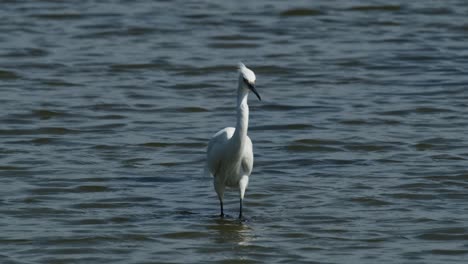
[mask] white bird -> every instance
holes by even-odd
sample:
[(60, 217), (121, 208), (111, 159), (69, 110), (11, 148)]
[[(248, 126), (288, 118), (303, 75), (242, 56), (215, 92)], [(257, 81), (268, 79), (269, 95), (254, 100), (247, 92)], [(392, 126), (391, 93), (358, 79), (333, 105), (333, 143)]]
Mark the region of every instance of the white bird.
[(242, 206), (245, 192), (249, 182), (249, 177), (252, 171), (253, 165), (253, 156), (252, 143), (250, 139), (247, 135), (249, 115), (249, 108), (247, 103), (249, 91), (252, 91), (261, 101), (261, 98), (255, 88), (256, 77), (253, 71), (249, 69), (243, 64), (239, 63), (239, 74), (237, 94), (237, 120), (236, 127), (227, 127), (217, 132), (210, 140), (208, 145), (205, 172), (212, 175), (215, 190), (219, 199), (221, 211), (220, 217), (224, 217), (223, 202), (225, 187), (239, 188), (240, 202), (239, 218), (242, 218)]

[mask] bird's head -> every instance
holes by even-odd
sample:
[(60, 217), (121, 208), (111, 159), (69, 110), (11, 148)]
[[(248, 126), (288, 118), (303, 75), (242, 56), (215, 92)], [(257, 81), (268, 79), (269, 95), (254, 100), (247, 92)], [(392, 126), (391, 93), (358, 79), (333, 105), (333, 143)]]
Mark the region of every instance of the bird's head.
[(255, 85), (256, 77), (253, 71), (247, 68), (243, 63), (239, 63), (239, 71), (240, 73), (239, 78), (239, 82), (242, 87), (251, 91), (257, 96), (261, 102), (261, 98), (259, 94), (255, 88)]

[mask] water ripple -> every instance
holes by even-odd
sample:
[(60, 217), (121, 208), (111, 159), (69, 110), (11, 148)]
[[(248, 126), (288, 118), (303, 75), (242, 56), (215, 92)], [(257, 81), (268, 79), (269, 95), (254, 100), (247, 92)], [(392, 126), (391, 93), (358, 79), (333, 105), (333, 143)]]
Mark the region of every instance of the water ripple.
[[(196, 1), (179, 4), (169, 1), (2, 1), (0, 33), (0, 125), (0, 230), (1, 260), (6, 263), (276, 263), (464, 263), (467, 254), (466, 202), (468, 145), (467, 98), (466, 3), (462, 1), (430, 2), (392, 2), (377, 0), (368, 3), (324, 1), (292, 4), (286, 1), (262, 1), (236, 2)], [(255, 71), (262, 101), (249, 97), (250, 114), (249, 135), (254, 145), (254, 167), (244, 202), (245, 221), (238, 221), (239, 199), (236, 190), (225, 191), (225, 218), (219, 218), (219, 203), (210, 178), (202, 176), (208, 140), (218, 130), (235, 124), (237, 64), (240, 60)]]

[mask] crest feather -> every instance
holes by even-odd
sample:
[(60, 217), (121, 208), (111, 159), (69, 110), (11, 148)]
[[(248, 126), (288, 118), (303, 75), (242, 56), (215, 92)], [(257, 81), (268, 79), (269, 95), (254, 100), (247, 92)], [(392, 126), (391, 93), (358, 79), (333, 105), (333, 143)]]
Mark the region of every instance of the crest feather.
[(255, 83), (255, 79), (256, 79), (254, 72), (248, 68), (242, 63), (240, 61), (239, 66), (239, 71), (242, 77), (247, 80), (247, 81), (251, 83)]

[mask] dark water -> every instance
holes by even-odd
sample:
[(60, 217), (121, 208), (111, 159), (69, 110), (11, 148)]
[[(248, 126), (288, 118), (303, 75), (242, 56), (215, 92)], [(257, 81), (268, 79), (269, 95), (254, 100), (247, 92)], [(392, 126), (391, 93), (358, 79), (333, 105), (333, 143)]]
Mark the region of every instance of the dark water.
[[(468, 6), (467, 1), (315, 1), (311, 2), (263, 1), (113, 1), (1, 1), (0, 8), (0, 263), (413, 263), (464, 263), (468, 257)], [(210, 179), (202, 176), (205, 150), (209, 137), (221, 128), (235, 124), (236, 65), (241, 60), (257, 73), (257, 87), (264, 101), (250, 100), (250, 136), (254, 142), (255, 164), (245, 202), (246, 223), (237, 221), (237, 191), (227, 193), (226, 219), (218, 218), (218, 203)]]

